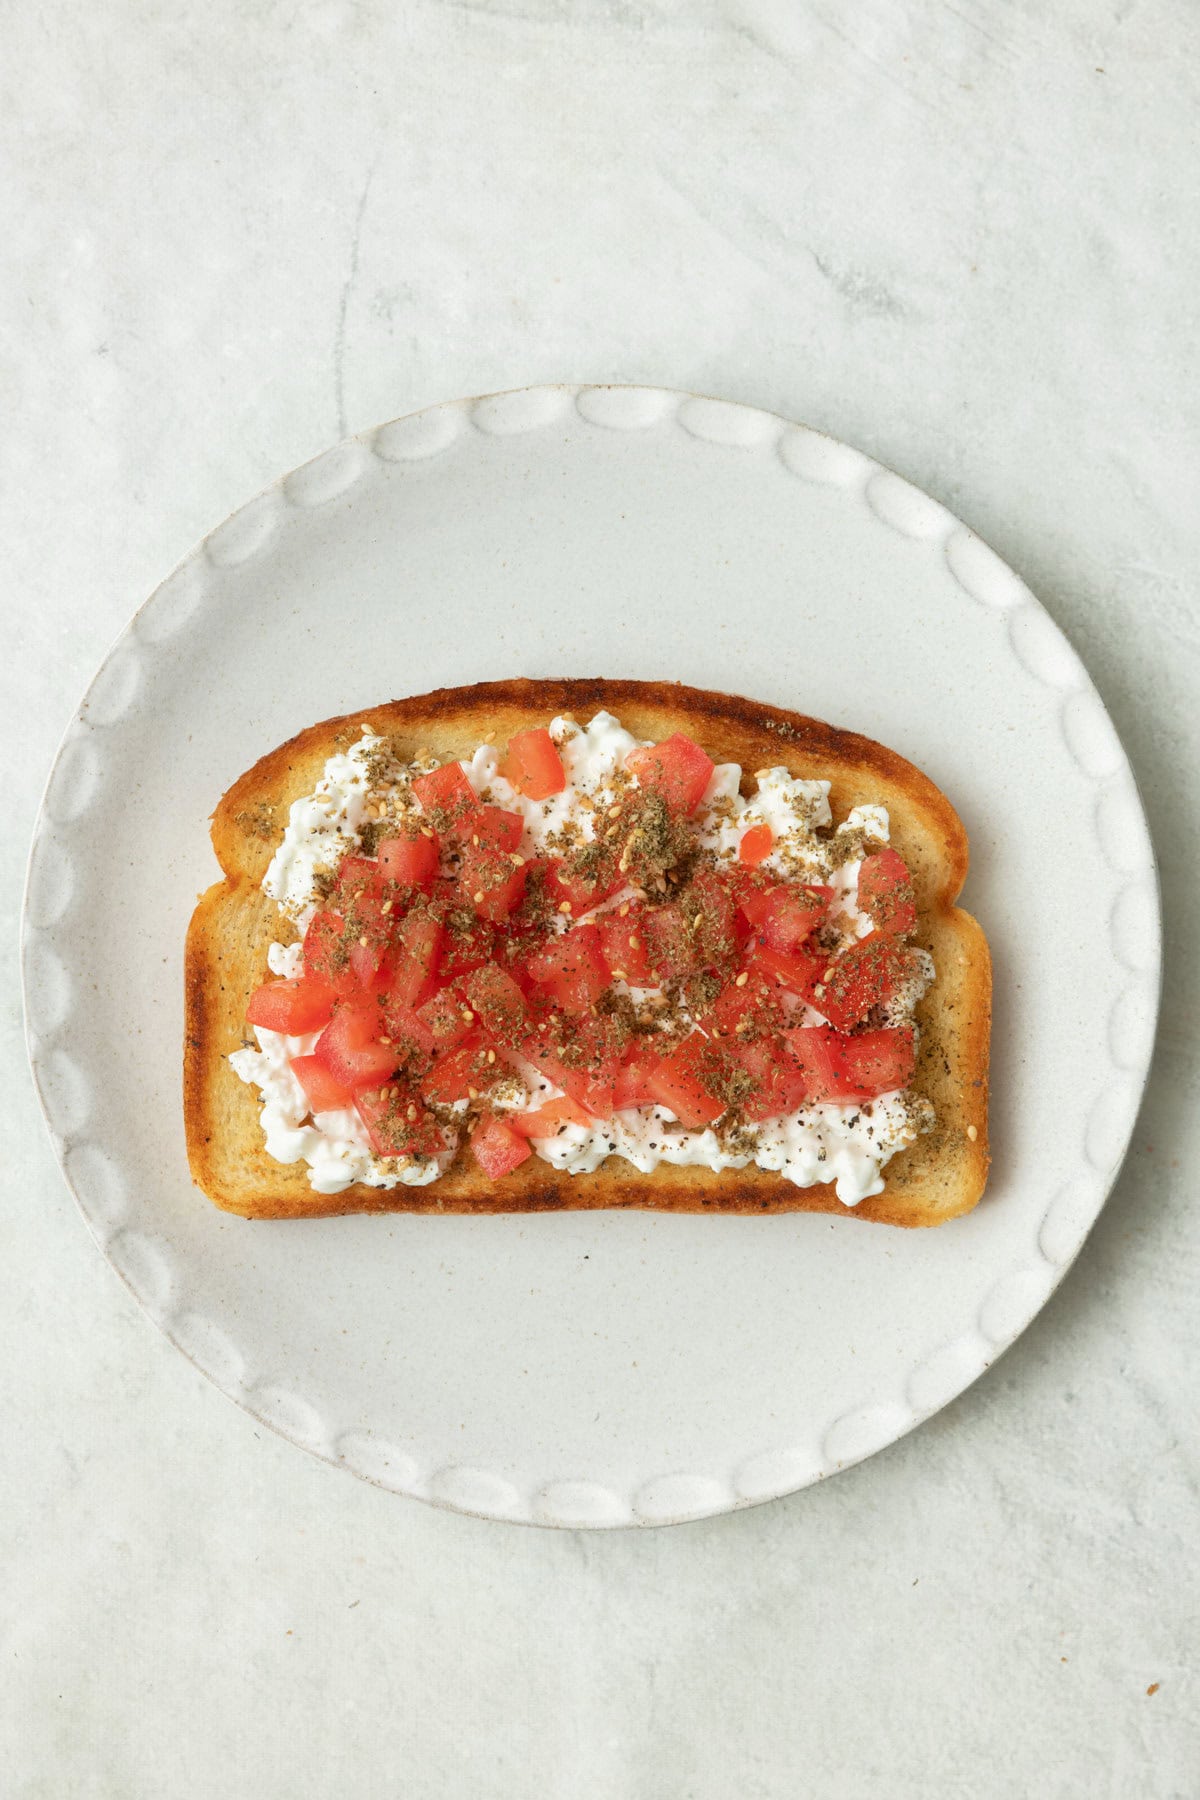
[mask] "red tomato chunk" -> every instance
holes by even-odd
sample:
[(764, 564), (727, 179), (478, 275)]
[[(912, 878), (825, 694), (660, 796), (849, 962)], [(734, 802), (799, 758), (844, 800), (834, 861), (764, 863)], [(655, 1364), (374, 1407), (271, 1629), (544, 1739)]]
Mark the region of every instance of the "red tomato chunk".
[(684, 815), (690, 814), (699, 803), (709, 784), (715, 765), (699, 745), (684, 734), (677, 733), (661, 743), (633, 750), (626, 757), (626, 770), (636, 775), (642, 787), (659, 792), (672, 810)]
[(648, 1074), (646, 1084), (654, 1102), (670, 1110), (687, 1129), (700, 1129), (716, 1120), (726, 1109), (726, 1104), (713, 1090), (712, 1081), (720, 1076), (720, 1057), (709, 1041), (695, 1033), (669, 1055), (663, 1058)]
[(431, 886), (439, 868), (439, 846), (436, 834), (425, 835), (419, 832), (415, 835), (392, 838), (381, 841), (378, 848), (378, 861), (380, 873), (387, 879), (401, 885), (425, 888)]
[(382, 1022), (380, 1009), (370, 1001), (342, 1003), (315, 1045), (314, 1055), (341, 1086), (352, 1091), (379, 1085), (396, 1069), (400, 1058), (395, 1048), (378, 1042)]
[(858, 876), (858, 905), (871, 919), (877, 931), (893, 935), (904, 935), (914, 930), (916, 923), (915, 893), (907, 866), (892, 848), (864, 858)]
[(304, 1091), (312, 1113), (344, 1109), (353, 1103), (352, 1091), (341, 1085), (314, 1054), (291, 1059), (290, 1067)]
[(532, 1153), (528, 1142), (497, 1117), (483, 1119), (471, 1135), (470, 1142), (472, 1152), (481, 1169), (490, 1179), (498, 1179), (509, 1173), (527, 1159)]
[(293, 1036), (303, 1035), (320, 1028), (328, 1022), (337, 996), (333, 985), (317, 975), (307, 973), (299, 978), (269, 981), (252, 993), (245, 1016), (250, 1024)]
[(500, 765), (500, 772), (519, 792), (538, 802), (564, 790), (566, 779), (561, 758), (547, 728), (535, 728), (517, 734), (510, 740), (507, 754)]

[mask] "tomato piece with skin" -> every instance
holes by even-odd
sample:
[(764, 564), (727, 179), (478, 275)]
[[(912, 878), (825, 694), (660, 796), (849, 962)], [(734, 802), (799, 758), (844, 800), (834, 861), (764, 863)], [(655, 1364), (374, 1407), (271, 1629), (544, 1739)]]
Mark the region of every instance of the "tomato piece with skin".
[(752, 1082), (751, 1090), (738, 1101), (739, 1110), (746, 1120), (753, 1123), (771, 1117), (795, 1111), (807, 1097), (806, 1077), (799, 1065), (788, 1053), (777, 1035), (771, 1034), (749, 1039), (739, 1039), (736, 1035), (722, 1046), (726, 1055)]
[(411, 787), (427, 819), (440, 838), (455, 843), (470, 835), (474, 828), (474, 818), (479, 806), (478, 799), (461, 763), (454, 762), (412, 779)]
[(447, 1051), (454, 1048), (463, 1041), (474, 1028), (474, 1014), (450, 988), (443, 988), (416, 1010), (416, 1014), (432, 1038), (435, 1052)]
[(404, 918), (396, 931), (386, 984), (387, 998), (401, 1005), (415, 1010), (431, 997), (437, 986), (439, 964), (445, 939), (445, 926), (428, 911), (412, 911)]
[(860, 1096), (871, 1097), (905, 1088), (912, 1079), (915, 1065), (915, 1043), (912, 1027), (898, 1027), (858, 1033), (842, 1040), (842, 1056), (846, 1077)]
[(527, 866), (522, 860), (514, 863), (513, 854), (479, 846), (468, 845), (464, 851), (458, 877), (463, 901), (481, 917), (494, 924), (503, 924), (522, 902), (527, 880)]
[(763, 891), (752, 900), (744, 899), (741, 907), (750, 917), (757, 939), (772, 949), (788, 954), (797, 952), (826, 915), (829, 889), (778, 887)]
[(370, 1145), (375, 1154), (382, 1156), (412, 1156), (436, 1154), (445, 1148), (445, 1140), (436, 1120), (426, 1109), (416, 1091), (407, 1085), (390, 1083), (380, 1087), (366, 1089), (356, 1094), (354, 1104), (366, 1128)]
[(806, 1000), (810, 998), (824, 970), (828, 965), (825, 958), (799, 953), (789, 954), (774, 950), (764, 944), (756, 942), (752, 948), (749, 960), (751, 968), (769, 982)]
[(602, 953), (600, 934), (595, 924), (585, 923), (549, 940), (525, 959), (526, 971), (564, 1011), (585, 1013), (609, 985), (609, 970)]
[(428, 1101), (451, 1105), (459, 1100), (476, 1098), (505, 1073), (506, 1065), (501, 1062), (501, 1053), (489, 1043), (482, 1031), (475, 1027), (470, 1036), (460, 1046), (435, 1058), (432, 1066), (420, 1080), (420, 1090)]
[(611, 1070), (569, 1066), (556, 1056), (540, 1037), (533, 1036), (520, 1045), (520, 1055), (550, 1081), (574, 1100), (593, 1118), (606, 1119), (613, 1113), (613, 1074)]
[(632, 1051), (623, 1062), (616, 1075), (613, 1087), (613, 1108), (617, 1111), (650, 1106), (656, 1103), (648, 1085), (649, 1075), (660, 1060), (659, 1054), (650, 1049)]
[(908, 968), (908, 958), (891, 937), (876, 931), (840, 953), (828, 964), (811, 991), (811, 1003), (834, 1028), (846, 1033), (862, 1021), (873, 1008), (887, 1004), (898, 990)]
[(344, 920), (329, 908), (322, 908), (315, 913), (306, 930), (303, 942), (303, 958), (306, 976), (325, 980), (340, 994), (353, 994), (360, 984), (350, 962), (348, 938), (349, 934)]
[(468, 975), (462, 983), (462, 990), (468, 1009), (473, 1010), (487, 1032), (501, 1045), (516, 1047), (528, 1032), (528, 1016), (524, 996), (513, 977), (495, 963), (489, 963)]
[(429, 889), (438, 872), (440, 852), (436, 834), (426, 835), (418, 830), (413, 836), (405, 835), (382, 840), (378, 847), (378, 864), (381, 875), (387, 880), (402, 886)]
[(739, 1027), (743, 1027), (742, 1036), (761, 1036), (778, 1030), (784, 1022), (778, 987), (757, 970), (744, 970), (746, 978), (739, 986), (736, 978), (718, 995), (710, 1011), (704, 1018), (706, 1028), (710, 1023), (724, 1035), (736, 1034)]
[(489, 804), (477, 806), (469, 821), (469, 840), (473, 848), (487, 848), (506, 855), (517, 851), (524, 829), (524, 821), (520, 814)]
[(722, 1062), (717, 1048), (697, 1032), (687, 1039), (668, 1055), (662, 1058), (647, 1075), (647, 1087), (655, 1102), (670, 1110), (686, 1129), (701, 1129), (714, 1122), (727, 1110), (726, 1103), (715, 1091), (714, 1081), (720, 1077)]
[(771, 852), (774, 844), (774, 835), (768, 824), (753, 825), (745, 831), (739, 843), (738, 852), (739, 863), (748, 868), (757, 868)]
[(739, 943), (736, 927), (736, 905), (729, 885), (720, 873), (702, 869), (693, 880), (681, 903), (695, 943), (694, 953), (702, 966), (721, 968), (730, 964), (737, 956)]
[(698, 940), (682, 907), (678, 902), (670, 902), (647, 910), (643, 929), (648, 949), (648, 959), (657, 981), (662, 982), (683, 977), (696, 971), (701, 965)]
[(513, 1131), (504, 1121), (497, 1117), (482, 1119), (471, 1134), (470, 1145), (473, 1156), (485, 1174), (491, 1179), (500, 1179), (529, 1158), (532, 1153), (530, 1145), (526, 1138)]
[(307, 973), (297, 978), (273, 980), (264, 984), (251, 995), (246, 1012), (247, 1021), (251, 1024), (292, 1036), (299, 1036), (321, 1028), (329, 1022), (338, 992), (331, 983), (317, 975)]
[(908, 868), (896, 851), (889, 848), (865, 858), (859, 869), (857, 885), (858, 906), (871, 918), (876, 932), (899, 937), (915, 930), (917, 919), (914, 888)]
[(539, 1108), (524, 1112), (505, 1112), (504, 1121), (511, 1131), (524, 1138), (550, 1138), (556, 1135), (563, 1124), (573, 1124), (590, 1127), (593, 1121), (584, 1108), (566, 1094), (547, 1102)]
[(652, 973), (649, 948), (644, 931), (646, 912), (643, 907), (631, 904), (627, 909), (617, 908), (600, 915), (596, 921), (601, 952), (613, 976), (638, 987), (650, 985)]
[(676, 733), (663, 742), (630, 751), (626, 757), (625, 768), (637, 777), (641, 787), (660, 793), (672, 811), (687, 815), (698, 805), (709, 784), (715, 765), (699, 745), (684, 734)]
[(290, 1068), (302, 1087), (312, 1113), (342, 1110), (353, 1104), (353, 1095), (350, 1089), (342, 1086), (314, 1053), (290, 1059)]
[(537, 802), (565, 790), (566, 775), (559, 751), (546, 728), (538, 727), (518, 733), (509, 741), (507, 752), (499, 767), (499, 772), (516, 790)]
[(803, 1077), (807, 1099), (818, 1102), (829, 1101), (840, 1103), (855, 1096), (847, 1080), (842, 1053), (843, 1038), (826, 1026), (809, 1026), (784, 1031), (783, 1038)]
[(436, 1038), (425, 1022), (415, 1010), (389, 997), (381, 1008), (385, 1034), (398, 1054), (398, 1062), (409, 1075), (423, 1071), (433, 1057), (438, 1047)]
[(397, 1067), (400, 1058), (394, 1046), (381, 1044), (378, 1040), (382, 1027), (380, 1009), (370, 1001), (345, 1002), (339, 1006), (315, 1045), (313, 1053), (339, 1084), (352, 1092), (384, 1083)]
[(544, 880), (551, 906), (556, 910), (567, 908), (567, 916), (578, 919), (589, 912), (625, 885), (626, 877), (618, 869), (615, 862), (595, 877), (584, 877), (569, 873), (563, 859), (550, 859), (545, 866)]

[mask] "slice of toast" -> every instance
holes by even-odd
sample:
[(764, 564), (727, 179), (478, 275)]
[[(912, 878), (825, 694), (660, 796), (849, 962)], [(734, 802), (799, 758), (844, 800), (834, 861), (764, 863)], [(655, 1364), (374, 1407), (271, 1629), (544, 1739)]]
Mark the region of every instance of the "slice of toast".
[(533, 1156), (499, 1182), (487, 1179), (462, 1146), (450, 1171), (426, 1187), (357, 1185), (331, 1196), (313, 1192), (306, 1163), (284, 1165), (267, 1156), (259, 1120), (259, 1095), (229, 1067), (228, 1055), (253, 1039), (244, 1017), (249, 994), (267, 977), (267, 945), (290, 932), (260, 886), (295, 799), (313, 791), (331, 754), (358, 741), (363, 723), (393, 742), (403, 761), (425, 748), (442, 760), (469, 756), (486, 737), (502, 745), (513, 733), (566, 713), (583, 722), (604, 708), (640, 739), (660, 740), (681, 731), (698, 740), (715, 762), (738, 762), (746, 772), (782, 764), (794, 775), (828, 780), (835, 822), (857, 804), (876, 802), (889, 809), (892, 842), (911, 872), (918, 904), (917, 943), (932, 952), (937, 978), (917, 1009), (921, 1045), (912, 1088), (934, 1104), (938, 1124), (884, 1166), (885, 1190), (850, 1209), (859, 1218), (904, 1226), (933, 1226), (972, 1208), (983, 1192), (988, 1168), (987, 1093), (991, 982), (987, 943), (976, 919), (955, 906), (969, 864), (966, 834), (951, 804), (929, 779), (895, 753), (865, 738), (787, 711), (731, 696), (657, 681), (516, 679), (432, 692), (315, 724), (258, 761), (223, 797), (212, 819), (212, 839), (224, 877), (199, 900), (187, 935), (184, 1106), (189, 1161), (195, 1182), (218, 1206), (249, 1218), (298, 1218), (362, 1211), (498, 1212), (619, 1207), (694, 1212), (846, 1211), (829, 1183), (804, 1188), (759, 1167), (719, 1172), (664, 1163), (646, 1175), (614, 1156), (593, 1173), (570, 1175)]

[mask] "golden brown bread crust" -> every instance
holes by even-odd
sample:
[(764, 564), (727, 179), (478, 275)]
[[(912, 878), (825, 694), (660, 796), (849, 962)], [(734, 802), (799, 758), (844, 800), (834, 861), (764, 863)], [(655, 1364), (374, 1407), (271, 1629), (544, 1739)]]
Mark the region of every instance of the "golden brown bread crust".
[(201, 897), (188, 930), (185, 961), (184, 1111), (192, 1178), (218, 1206), (250, 1218), (294, 1218), (362, 1211), (500, 1212), (611, 1207), (697, 1212), (846, 1211), (829, 1184), (800, 1189), (779, 1175), (755, 1168), (720, 1172), (662, 1164), (648, 1177), (614, 1156), (592, 1174), (569, 1176), (535, 1157), (495, 1184), (461, 1151), (447, 1174), (424, 1188), (353, 1186), (336, 1196), (315, 1194), (305, 1164), (279, 1165), (263, 1149), (257, 1094), (230, 1069), (227, 1055), (249, 1040), (244, 1016), (248, 995), (265, 977), (267, 945), (279, 935), (279, 912), (259, 887), (295, 799), (313, 790), (334, 748), (357, 741), (362, 723), (396, 740), (402, 755), (426, 747), (442, 759), (469, 755), (489, 732), (501, 744), (516, 731), (563, 713), (584, 719), (604, 707), (637, 736), (654, 740), (685, 730), (717, 761), (737, 761), (748, 771), (785, 764), (793, 774), (830, 780), (834, 818), (869, 800), (889, 808), (893, 843), (911, 870), (920, 914), (916, 939), (933, 953), (938, 978), (918, 1009), (922, 1043), (914, 1085), (937, 1109), (938, 1126), (885, 1166), (885, 1191), (851, 1209), (859, 1218), (905, 1226), (938, 1224), (976, 1205), (988, 1175), (987, 1091), (991, 982), (987, 943), (977, 921), (954, 905), (969, 864), (966, 834), (949, 801), (925, 775), (890, 750), (861, 736), (762, 703), (676, 684), (597, 679), (514, 680), (436, 691), (315, 724), (261, 759), (229, 789), (214, 813), (211, 837), (225, 878)]

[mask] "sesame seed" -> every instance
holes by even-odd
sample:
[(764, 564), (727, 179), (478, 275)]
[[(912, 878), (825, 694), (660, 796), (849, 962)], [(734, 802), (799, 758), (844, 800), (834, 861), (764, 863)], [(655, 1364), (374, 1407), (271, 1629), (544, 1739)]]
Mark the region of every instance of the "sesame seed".
[(748, 971), (743, 970), (736, 978), (735, 985), (740, 988), (745, 986), (748, 981)]
[(516, 852), (510, 854), (509, 859), (513, 866), (518, 868), (524, 866), (525, 862), (525, 858)]
[(611, 972), (615, 979), (624, 981), (628, 979), (626, 971), (615, 968)]
[(977, 1128), (973, 1123), (967, 1127), (967, 1135), (969, 1140), (973, 1142), (977, 1140), (978, 1134)]
[(469, 1009), (463, 1008), (461, 1012), (461, 1017), (464, 1022), (468, 1024), (474, 1022), (474, 1013)]
[(474, 895), (474, 904), (480, 904), (484, 899), (484, 894), (483, 890), (479, 890)]
[(468, 1097), (473, 1100), (478, 1099), (479, 1095), (477, 1089), (469, 1085), (468, 1090)]
[(621, 814), (623, 809), (620, 803), (608, 808), (607, 815), (610, 819), (618, 818)]
[(381, 909), (381, 913), (386, 916), (392, 911), (393, 903), (390, 899), (382, 904)]
[(814, 985), (813, 993), (816, 998), (820, 998), (824, 996), (825, 991), (825, 987), (823, 983), (819, 983)]
[(480, 843), (480, 838), (478, 834), (473, 834), (472, 841), (473, 846), (478, 847)]
[(568, 901), (564, 901), (559, 904), (558, 910), (561, 914), (570, 915), (572, 911), (572, 903)]
[(698, 929), (702, 921), (702, 913), (697, 913), (692, 920), (692, 930)]
[(825, 982), (831, 980), (835, 972), (833, 965), (823, 972), (822, 980)]
[(419, 828), (420, 834), (428, 839), (432, 839), (435, 835), (433, 829), (422, 824)]
[(630, 861), (629, 852), (624, 852), (619, 860), (618, 867), (619, 871), (623, 873), (628, 869)]
[(415, 1103), (410, 1103), (407, 1108), (407, 1118), (411, 1121), (415, 1120), (417, 1116), (417, 1109)]
[(639, 940), (636, 934), (631, 934), (628, 939), (628, 944), (630, 948), (637, 949)]
[(366, 935), (361, 935), (358, 939), (358, 943), (360, 947), (366, 948), (368, 944), (368, 939)]
[(630, 904), (626, 901), (618, 910), (618, 915), (621, 919), (627, 917), (630, 911)]
[(390, 1046), (393, 1040), (388, 1036), (381, 1036), (378, 1041), (385, 1046)]
[(366, 890), (360, 887), (359, 889), (354, 890), (353, 897), (356, 900), (361, 898)]
[(496, 1060), (496, 1056), (494, 1050), (488, 1050), (487, 1055), (487, 1060), (489, 1064), (494, 1064)]

